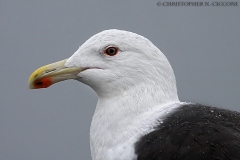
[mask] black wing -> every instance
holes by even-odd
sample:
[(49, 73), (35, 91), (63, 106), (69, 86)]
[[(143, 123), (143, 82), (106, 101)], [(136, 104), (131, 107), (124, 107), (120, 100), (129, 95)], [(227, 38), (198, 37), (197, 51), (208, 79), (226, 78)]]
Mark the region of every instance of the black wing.
[(157, 126), (155, 130), (141, 138), (135, 145), (135, 151), (138, 156), (137, 160), (206, 160), (210, 159), (223, 160), (240, 160), (240, 113), (212, 107), (205, 106), (198, 104), (188, 104), (190, 105), (185, 105), (167, 117), (161, 125)]

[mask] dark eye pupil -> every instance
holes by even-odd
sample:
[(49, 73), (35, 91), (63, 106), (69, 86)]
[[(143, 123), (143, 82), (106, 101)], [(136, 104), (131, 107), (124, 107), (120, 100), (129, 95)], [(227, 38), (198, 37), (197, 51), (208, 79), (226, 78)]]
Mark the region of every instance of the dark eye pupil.
[(110, 55), (114, 55), (116, 53), (116, 49), (114, 48), (108, 48), (107, 53)]

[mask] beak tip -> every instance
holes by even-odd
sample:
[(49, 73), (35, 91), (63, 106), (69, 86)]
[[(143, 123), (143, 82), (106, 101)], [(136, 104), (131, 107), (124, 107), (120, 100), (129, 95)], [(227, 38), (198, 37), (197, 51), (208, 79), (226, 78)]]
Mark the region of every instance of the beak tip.
[(47, 88), (55, 83), (69, 79), (75, 79), (78, 77), (75, 75), (84, 70), (84, 68), (78, 67), (65, 67), (65, 62), (66, 64), (67, 59), (64, 60), (50, 64), (44, 66), (39, 68), (32, 73), (29, 78), (28, 85), (29, 89), (36, 89)]

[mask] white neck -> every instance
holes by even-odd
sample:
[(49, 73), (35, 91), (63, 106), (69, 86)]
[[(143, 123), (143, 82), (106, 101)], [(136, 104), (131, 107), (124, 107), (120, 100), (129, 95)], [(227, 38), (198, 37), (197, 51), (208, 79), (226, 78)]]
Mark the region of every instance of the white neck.
[(151, 85), (141, 84), (131, 88), (119, 95), (114, 97), (99, 97), (98, 103), (92, 121), (90, 134), (91, 146), (92, 157), (94, 160), (105, 159), (103, 160), (118, 159), (126, 159), (126, 157), (134, 157), (134, 150), (133, 145), (140, 136), (145, 134), (151, 131), (151, 127), (155, 124), (159, 123), (159, 119), (164, 118), (164, 116), (179, 105), (176, 105), (179, 101), (176, 93), (163, 92), (162, 85), (157, 86)]

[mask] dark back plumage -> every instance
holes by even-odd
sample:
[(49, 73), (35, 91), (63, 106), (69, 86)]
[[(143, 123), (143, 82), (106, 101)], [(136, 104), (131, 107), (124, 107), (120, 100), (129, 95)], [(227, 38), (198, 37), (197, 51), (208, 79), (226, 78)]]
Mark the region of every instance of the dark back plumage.
[(187, 105), (184, 105), (168, 116), (166, 118), (160, 125), (156, 127), (154, 131), (141, 138), (135, 145), (135, 150), (139, 160), (165, 160), (169, 159), (176, 160), (205, 160), (209, 159), (222, 160), (235, 160), (240, 159), (240, 113), (223, 109), (195, 104), (191, 104)]

